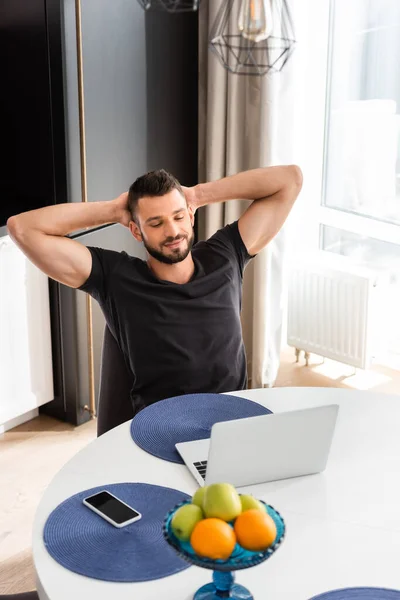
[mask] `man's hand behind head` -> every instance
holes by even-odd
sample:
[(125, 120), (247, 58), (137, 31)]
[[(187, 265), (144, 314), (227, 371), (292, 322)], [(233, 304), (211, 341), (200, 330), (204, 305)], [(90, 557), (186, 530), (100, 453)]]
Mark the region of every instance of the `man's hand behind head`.
[(196, 211), (199, 206), (197, 197), (195, 187), (188, 187), (182, 186), (182, 187), (189, 210), (194, 215)]
[(118, 220), (117, 222), (126, 227), (129, 227), (129, 224), (132, 220), (132, 216), (130, 211), (128, 207), (128, 192), (125, 192), (113, 200), (114, 204), (116, 205), (117, 211)]

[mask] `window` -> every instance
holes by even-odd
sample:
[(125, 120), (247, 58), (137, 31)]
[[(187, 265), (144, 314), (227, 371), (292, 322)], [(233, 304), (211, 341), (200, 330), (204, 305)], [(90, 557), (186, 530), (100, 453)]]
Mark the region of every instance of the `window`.
[[(400, 1), (394, 0), (332, 0), (328, 79), (323, 196), (324, 206), (394, 224), (400, 226)], [(400, 229), (398, 233), (400, 244)]]
[(330, 0), (330, 5), (324, 154), (321, 197), (317, 220), (320, 232), (319, 245), (321, 249), (346, 256), (353, 263), (371, 268), (384, 277), (389, 287), (388, 301), (382, 309), (387, 311), (386, 325), (388, 340), (386, 363), (400, 369), (400, 322), (398, 318), (398, 308), (400, 301), (400, 0)]

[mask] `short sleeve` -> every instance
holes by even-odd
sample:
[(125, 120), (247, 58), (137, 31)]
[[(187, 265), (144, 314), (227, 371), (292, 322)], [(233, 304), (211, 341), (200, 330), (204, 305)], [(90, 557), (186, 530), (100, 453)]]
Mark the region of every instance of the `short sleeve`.
[(92, 268), (89, 276), (85, 283), (81, 285), (78, 289), (88, 293), (97, 300), (106, 300), (108, 293), (110, 277), (116, 266), (121, 259), (121, 253), (96, 247), (89, 247), (88, 248), (92, 256)]
[(215, 233), (207, 242), (211, 246), (223, 248), (224, 250), (229, 252), (238, 262), (239, 268), (242, 276), (247, 264), (253, 256), (249, 254), (240, 234), (238, 226), (238, 221), (236, 221), (231, 224), (229, 224)]

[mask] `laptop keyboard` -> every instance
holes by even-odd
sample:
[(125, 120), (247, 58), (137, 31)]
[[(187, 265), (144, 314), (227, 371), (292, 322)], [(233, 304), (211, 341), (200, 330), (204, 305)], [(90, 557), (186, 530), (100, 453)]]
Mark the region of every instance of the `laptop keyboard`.
[(205, 480), (206, 471), (207, 465), (207, 461), (199, 461), (199, 462), (192, 463), (194, 464), (194, 466), (202, 478)]

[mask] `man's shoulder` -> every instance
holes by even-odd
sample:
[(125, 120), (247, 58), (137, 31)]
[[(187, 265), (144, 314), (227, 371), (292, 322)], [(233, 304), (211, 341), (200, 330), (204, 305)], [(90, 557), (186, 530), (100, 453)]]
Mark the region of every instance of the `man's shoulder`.
[(195, 245), (195, 247), (199, 245), (212, 245), (214, 241), (225, 240), (231, 240), (236, 234), (236, 230), (238, 232), (237, 221), (219, 228), (213, 233), (208, 236), (207, 239), (199, 241)]
[(92, 255), (92, 276), (97, 279), (102, 279), (108, 282), (111, 278), (116, 279), (123, 275), (127, 275), (136, 279), (141, 271), (144, 261), (138, 257), (130, 255), (124, 250), (120, 251), (104, 248), (92, 246), (87, 246)]
[(239, 232), (238, 221), (235, 221), (219, 229), (205, 241), (198, 242), (194, 248), (200, 255), (207, 256), (218, 255), (224, 258), (228, 263), (238, 263), (242, 275), (243, 270), (247, 263), (252, 257), (249, 255)]
[(236, 221), (219, 229), (206, 240), (200, 241), (195, 244), (194, 249), (205, 250), (214, 253), (221, 253), (230, 255), (235, 252), (236, 247), (241, 240), (237, 221)]
[(130, 263), (134, 264), (137, 262), (144, 262), (139, 258), (129, 254), (123, 250), (119, 251), (95, 246), (88, 246), (88, 248), (92, 254), (101, 261), (104, 262), (106, 261), (110, 264), (121, 264)]

